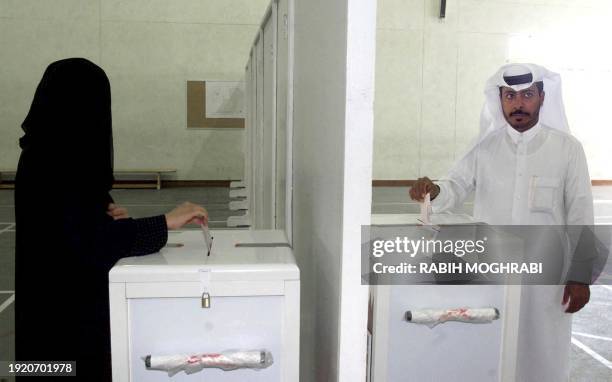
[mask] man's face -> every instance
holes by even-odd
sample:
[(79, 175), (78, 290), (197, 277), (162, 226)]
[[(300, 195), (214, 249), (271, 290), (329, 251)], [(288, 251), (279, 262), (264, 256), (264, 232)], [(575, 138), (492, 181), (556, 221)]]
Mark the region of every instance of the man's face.
[(543, 104), (545, 95), (543, 91), (540, 93), (535, 83), (529, 87), (518, 92), (509, 87), (502, 87), (500, 96), (503, 113), (506, 120), (513, 128), (520, 132), (523, 132), (534, 126), (538, 121), (540, 108)]

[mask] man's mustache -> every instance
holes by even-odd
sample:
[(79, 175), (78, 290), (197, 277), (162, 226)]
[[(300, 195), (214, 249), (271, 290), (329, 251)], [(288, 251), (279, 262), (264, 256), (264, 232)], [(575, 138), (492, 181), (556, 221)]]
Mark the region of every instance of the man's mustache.
[(531, 115), (527, 112), (521, 110), (517, 110), (510, 113), (511, 118), (513, 116), (529, 116)]

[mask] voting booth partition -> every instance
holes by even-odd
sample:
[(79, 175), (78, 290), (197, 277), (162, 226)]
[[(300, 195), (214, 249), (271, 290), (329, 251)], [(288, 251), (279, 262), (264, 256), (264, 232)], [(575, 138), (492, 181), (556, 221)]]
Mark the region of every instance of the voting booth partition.
[[(370, 349), (371, 364), (368, 380), (374, 382), (388, 382), (404, 380), (436, 380), (515, 381), (517, 341), (521, 285), (371, 285), (373, 311), (372, 320), (372, 343)], [(443, 238), (446, 230), (454, 225), (475, 225), (473, 219), (467, 215), (440, 214), (431, 216), (432, 221), (440, 230), (437, 237)], [(372, 225), (386, 226), (401, 225), (417, 225), (420, 214), (373, 214)], [(485, 314), (488, 309), (492, 314), (487, 317), (470, 317), (467, 321), (453, 315), (457, 312), (462, 312), (466, 309)], [(515, 238), (499, 236), (510, 249), (521, 245)], [(424, 312), (430, 316), (419, 322), (416, 315)], [(440, 312), (441, 317), (435, 315), (436, 310)]]
[(246, 93), (245, 168), (244, 179), (231, 185), (232, 209), (246, 211), (244, 215), (228, 218), (228, 227), (250, 227), (246, 230), (211, 230), (213, 244), (209, 256), (203, 232), (196, 230), (169, 232), (168, 244), (158, 253), (141, 257), (125, 258), (118, 262), (109, 273), (113, 382), (141, 382), (209, 380), (223, 382), (254, 381), (299, 381), (300, 331), (300, 275), (291, 246), (291, 106), (290, 30), (288, 20), (289, 0), (273, 0), (268, 8), (251, 50), (246, 68)]
[(230, 204), (231, 209), (245, 211), (244, 215), (228, 217), (227, 225), (231, 227), (249, 227), (253, 229), (284, 229), (290, 226), (291, 217), (290, 200), (287, 196), (291, 191), (291, 104), (288, 100), (291, 93), (290, 70), (288, 10), (288, 0), (274, 0), (269, 6), (251, 49), (245, 72), (247, 109), (245, 128), (245, 166), (244, 179), (240, 182), (233, 183), (236, 187), (230, 191), (230, 196), (235, 199)]

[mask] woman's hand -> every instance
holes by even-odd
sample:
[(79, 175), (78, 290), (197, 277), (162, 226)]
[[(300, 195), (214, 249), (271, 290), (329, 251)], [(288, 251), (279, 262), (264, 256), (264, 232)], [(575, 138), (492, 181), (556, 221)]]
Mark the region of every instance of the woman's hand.
[(206, 209), (198, 205), (189, 202), (185, 202), (174, 209), (165, 215), (168, 229), (177, 229), (187, 224), (192, 223), (202, 225), (208, 225), (208, 213)]
[(129, 218), (128, 214), (127, 209), (121, 207), (113, 203), (109, 203), (107, 211), (107, 214), (113, 218), (114, 220), (125, 219)]

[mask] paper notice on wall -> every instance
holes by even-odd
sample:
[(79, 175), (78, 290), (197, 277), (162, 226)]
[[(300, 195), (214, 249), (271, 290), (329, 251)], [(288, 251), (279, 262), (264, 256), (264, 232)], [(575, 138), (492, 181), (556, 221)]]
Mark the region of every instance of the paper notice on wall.
[(241, 81), (206, 81), (205, 108), (205, 118), (245, 118), (245, 83)]

